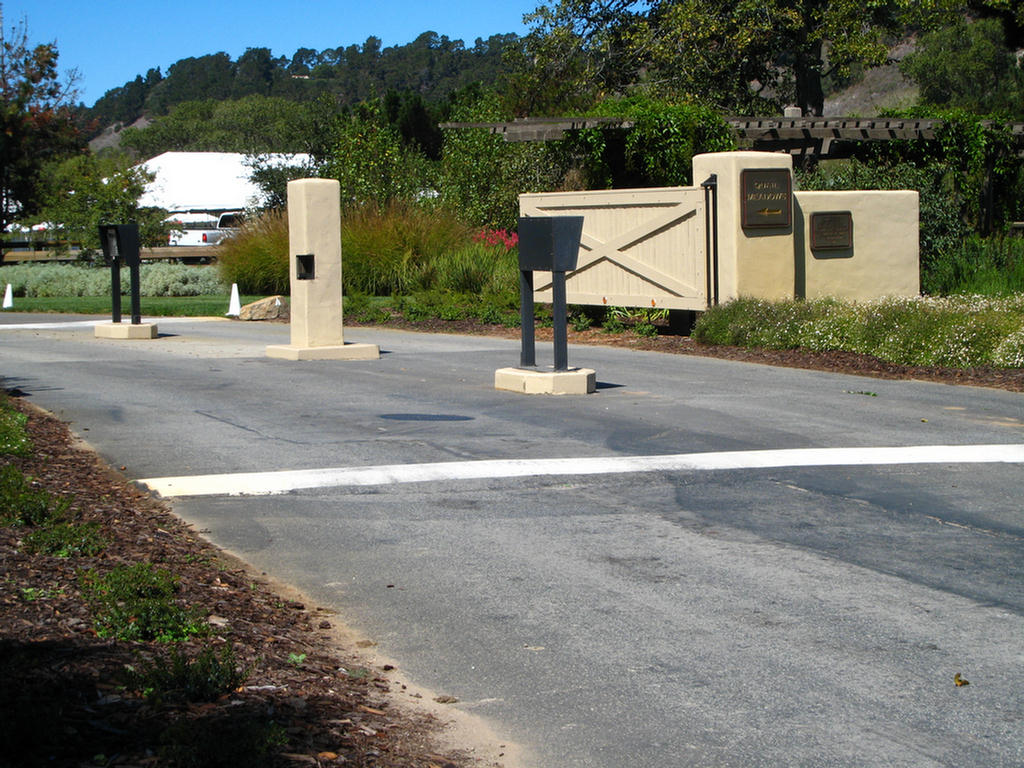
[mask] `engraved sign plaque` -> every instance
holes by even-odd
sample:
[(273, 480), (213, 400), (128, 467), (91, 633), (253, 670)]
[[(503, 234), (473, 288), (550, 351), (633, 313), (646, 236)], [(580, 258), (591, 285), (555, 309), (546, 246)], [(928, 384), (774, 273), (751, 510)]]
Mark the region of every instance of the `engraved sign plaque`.
[(775, 169), (748, 169), (741, 172), (742, 206), (742, 227), (747, 228), (786, 228), (792, 225), (792, 182), (789, 170), (782, 168)]
[(851, 211), (838, 211), (836, 212), (820, 212), (812, 213), (810, 217), (811, 243), (811, 250), (847, 250), (853, 247), (853, 225)]

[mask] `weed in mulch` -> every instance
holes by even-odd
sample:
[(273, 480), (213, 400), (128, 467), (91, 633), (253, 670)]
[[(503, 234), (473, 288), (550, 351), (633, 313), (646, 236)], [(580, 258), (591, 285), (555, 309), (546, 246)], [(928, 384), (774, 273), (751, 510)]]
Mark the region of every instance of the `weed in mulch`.
[(184, 648), (176, 646), (152, 658), (141, 658), (138, 664), (126, 667), (124, 677), (125, 689), (139, 693), (148, 701), (156, 705), (168, 703), (199, 702), (211, 702), (238, 689), (248, 677), (249, 671), (238, 664), (233, 647), (229, 642), (218, 649), (209, 645), (192, 657)]
[(100, 554), (107, 547), (107, 541), (101, 532), (99, 524), (95, 522), (83, 523), (57, 522), (33, 530), (25, 536), (24, 547), (26, 552), (32, 554), (42, 554), (65, 558), (81, 556), (88, 557)]
[(210, 629), (200, 608), (184, 608), (175, 601), (179, 578), (166, 569), (156, 569), (149, 563), (138, 563), (128, 566), (120, 566), (102, 575), (91, 569), (81, 572), (79, 579), (84, 598), (95, 613), (94, 626), (99, 637), (110, 637), (125, 641), (154, 640), (160, 642), (172, 642), (184, 640), (192, 636), (209, 634)]
[(0, 524), (22, 526), (42, 526), (63, 520), (70, 502), (65, 498), (56, 498), (45, 490), (33, 486), (33, 482), (14, 466), (2, 466), (0, 470)]

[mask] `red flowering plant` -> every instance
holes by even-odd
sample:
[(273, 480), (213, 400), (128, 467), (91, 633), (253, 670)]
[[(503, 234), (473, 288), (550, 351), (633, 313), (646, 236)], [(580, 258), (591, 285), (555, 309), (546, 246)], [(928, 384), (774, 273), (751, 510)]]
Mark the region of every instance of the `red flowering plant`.
[(473, 242), (478, 242), (490, 247), (503, 247), (505, 251), (510, 251), (518, 246), (518, 234), (514, 232), (510, 233), (504, 229), (497, 229), (485, 228), (476, 232), (473, 237)]

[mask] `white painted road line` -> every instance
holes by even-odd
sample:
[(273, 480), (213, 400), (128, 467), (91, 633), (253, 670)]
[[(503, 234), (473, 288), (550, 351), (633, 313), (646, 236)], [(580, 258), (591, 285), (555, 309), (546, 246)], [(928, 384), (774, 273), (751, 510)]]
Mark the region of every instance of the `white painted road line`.
[(565, 476), (670, 471), (736, 470), (761, 468), (920, 464), (1024, 463), (1024, 444), (996, 444), (992, 445), (961, 445), (772, 450), (644, 456), (479, 461), (409, 464), (151, 478), (137, 481), (165, 498), (218, 495), (271, 495), (306, 489), (440, 481), (561, 475)]
[(57, 322), (35, 323), (6, 323), (0, 324), (0, 331), (41, 330), (66, 329), (71, 329), (91, 327), (109, 321), (97, 320), (86, 320), (84, 321), (71, 321)]
[[(69, 321), (57, 322), (19, 323), (0, 323), (0, 331), (45, 330), (54, 330), (86, 328), (112, 323), (109, 319), (96, 320)], [(141, 318), (142, 323), (157, 323), (161, 325), (187, 323), (221, 321), (225, 318), (209, 317), (162, 317), (158, 318)], [(128, 319), (122, 321), (126, 324), (130, 324), (130, 315), (126, 315)]]

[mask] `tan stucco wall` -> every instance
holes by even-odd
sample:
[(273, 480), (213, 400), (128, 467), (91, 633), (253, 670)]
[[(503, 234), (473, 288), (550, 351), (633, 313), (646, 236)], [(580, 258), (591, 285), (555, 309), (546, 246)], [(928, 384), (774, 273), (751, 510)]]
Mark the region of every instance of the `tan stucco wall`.
[[(886, 296), (917, 296), (920, 291), (919, 248), (919, 199), (917, 191), (803, 191), (795, 193), (795, 246), (797, 258), (797, 295), (807, 299), (831, 297), (853, 300), (864, 300)], [(839, 251), (812, 250), (810, 223), (811, 213), (850, 211), (852, 219), (853, 248)]]
[(741, 173), (747, 169), (787, 169), (792, 175), (792, 159), (788, 154), (744, 151), (740, 152), (698, 154), (693, 159), (693, 184), (698, 187), (712, 174), (717, 174), (718, 223), (718, 298), (721, 303), (742, 296), (769, 299), (792, 298), (795, 291), (796, 275), (792, 226), (767, 229), (743, 229), (742, 224), (741, 191)]

